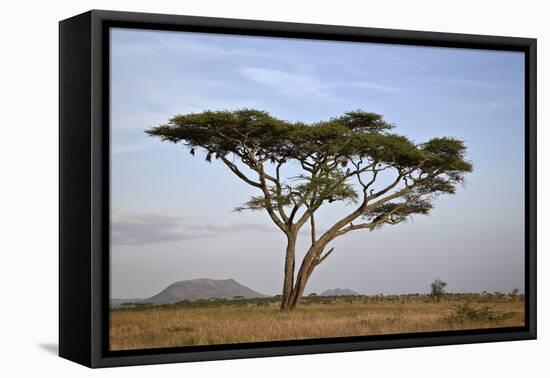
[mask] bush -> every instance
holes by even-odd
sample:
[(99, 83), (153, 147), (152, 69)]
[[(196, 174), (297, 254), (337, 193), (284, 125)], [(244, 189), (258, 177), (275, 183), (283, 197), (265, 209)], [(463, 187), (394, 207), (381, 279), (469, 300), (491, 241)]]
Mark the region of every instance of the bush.
[(430, 284), (431, 290), (431, 294), (432, 298), (440, 300), (439, 299), (443, 294), (445, 294), (445, 288), (447, 285), (447, 283), (443, 281), (438, 278), (437, 278)]
[(464, 304), (453, 306), (454, 312), (445, 318), (448, 323), (463, 323), (468, 321), (473, 322), (485, 322), (487, 321), (499, 323), (513, 316), (512, 312), (495, 311), (493, 306), (483, 306), (479, 308), (473, 308), (468, 302)]

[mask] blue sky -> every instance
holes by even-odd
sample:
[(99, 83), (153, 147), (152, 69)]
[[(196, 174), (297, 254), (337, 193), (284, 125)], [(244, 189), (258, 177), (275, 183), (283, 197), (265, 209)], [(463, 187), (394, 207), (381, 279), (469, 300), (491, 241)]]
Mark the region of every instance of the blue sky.
[[(306, 292), (345, 287), (367, 294), (426, 292), (432, 279), (438, 276), (449, 282), (449, 291), (509, 291), (516, 287), (523, 291), (523, 222), (524, 142), (523, 53), (238, 36), (176, 32), (111, 29), (111, 189), (112, 235), (111, 258), (112, 297), (145, 297), (156, 293), (174, 281), (200, 277), (232, 278), (262, 293), (277, 294), (282, 283), (284, 239), (263, 213), (245, 214), (230, 211), (255, 193), (218, 163), (207, 164), (200, 156), (192, 158), (182, 146), (167, 144), (146, 136), (143, 130), (163, 123), (173, 115), (206, 110), (258, 108), (284, 120), (314, 122), (340, 115), (347, 110), (361, 109), (383, 114), (386, 120), (396, 125), (395, 131), (420, 143), (438, 135), (462, 138), (468, 147), (467, 158), (473, 162), (475, 171), (467, 176), (466, 184), (456, 195), (437, 198), (432, 214), (405, 224), (376, 231), (346, 235), (335, 243), (336, 251), (313, 275)], [(320, 224), (328, 225), (342, 206), (320, 212)]]

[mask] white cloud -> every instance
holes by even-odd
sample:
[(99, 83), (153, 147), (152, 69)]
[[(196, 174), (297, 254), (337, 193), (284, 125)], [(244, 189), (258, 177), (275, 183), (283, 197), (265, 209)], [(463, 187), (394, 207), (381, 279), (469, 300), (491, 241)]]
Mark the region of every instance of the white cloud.
[(222, 221), (216, 224), (197, 221), (189, 221), (181, 217), (156, 213), (120, 212), (114, 211), (111, 215), (111, 242), (114, 244), (124, 244), (137, 245), (161, 243), (194, 239), (215, 237), (222, 234), (238, 232), (272, 232), (275, 228), (265, 224), (259, 223), (250, 223)]
[(372, 82), (362, 81), (356, 82), (346, 82), (331, 84), (334, 86), (345, 86), (362, 88), (385, 92), (397, 93), (406, 92), (403, 88), (392, 86), (384, 85)]
[(395, 93), (403, 92), (405, 91), (401, 88), (368, 81), (343, 81), (325, 82), (318, 78), (308, 74), (256, 67), (243, 67), (238, 71), (248, 79), (258, 84), (269, 87), (286, 95), (293, 95), (300, 96), (309, 95), (322, 96), (328, 99), (338, 100), (338, 97), (333, 93), (335, 89), (345, 87), (355, 87), (370, 90)]
[(244, 67), (239, 70), (241, 74), (251, 80), (259, 84), (271, 87), (282, 92), (289, 93), (318, 93), (323, 89), (323, 85), (321, 81), (313, 77), (304, 74), (287, 72), (278, 70), (256, 67)]
[(473, 89), (498, 89), (504, 86), (500, 83), (492, 82), (479, 79), (465, 78), (441, 77), (436, 77), (432, 78), (415, 79), (421, 83), (430, 83), (440, 85), (453, 85), (465, 87), (470, 87)]

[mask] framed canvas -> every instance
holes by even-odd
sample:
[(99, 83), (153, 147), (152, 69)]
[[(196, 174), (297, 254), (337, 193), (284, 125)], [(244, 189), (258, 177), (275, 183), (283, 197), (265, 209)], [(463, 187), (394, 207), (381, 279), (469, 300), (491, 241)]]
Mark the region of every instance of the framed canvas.
[(531, 339), (536, 337), (536, 39), (103, 11), (94, 10), (60, 22), (60, 186), (59, 355), (89, 367), (145, 364)]

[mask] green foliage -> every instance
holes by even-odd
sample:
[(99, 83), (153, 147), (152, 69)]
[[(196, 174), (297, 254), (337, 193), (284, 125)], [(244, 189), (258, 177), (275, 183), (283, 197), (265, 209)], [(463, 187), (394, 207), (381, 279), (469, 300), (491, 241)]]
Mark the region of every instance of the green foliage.
[(387, 219), (386, 223), (398, 223), (406, 220), (411, 214), (420, 214), (425, 215), (429, 213), (433, 206), (429, 201), (423, 199), (411, 197), (409, 200), (405, 196), (405, 200), (400, 202), (389, 202), (376, 207), (364, 213), (362, 216), (376, 226), (370, 229), (371, 231), (382, 226), (383, 222), (379, 222), (383, 219)]
[(421, 162), (428, 167), (465, 172), (471, 170), (471, 164), (463, 160), (465, 149), (463, 142), (452, 138), (435, 138), (423, 144), (417, 145), (406, 137), (388, 133), (394, 126), (385, 122), (380, 114), (358, 111), (347, 112), (344, 116), (321, 122), (310, 124), (283, 121), (273, 117), (268, 112), (249, 109), (233, 111), (208, 111), (175, 116), (166, 124), (146, 130), (147, 134), (175, 143), (184, 142), (193, 154), (196, 148), (204, 148), (208, 154), (224, 156), (230, 153), (242, 155), (244, 146), (251, 147), (258, 159), (294, 159), (301, 160), (318, 153), (318, 159), (335, 158), (344, 162), (353, 157), (369, 157), (379, 162), (404, 167), (416, 166)]
[(342, 125), (348, 129), (358, 133), (378, 133), (387, 131), (393, 128), (394, 126), (384, 121), (383, 117), (377, 113), (366, 112), (359, 110), (346, 112), (343, 116), (331, 119), (331, 122)]
[(470, 305), (470, 303), (466, 302), (464, 304), (453, 306), (454, 312), (444, 319), (451, 324), (455, 323), (474, 322), (485, 322), (487, 321), (499, 323), (513, 316), (513, 313), (493, 310), (493, 306), (483, 306), (479, 308), (475, 308)]
[[(141, 309), (150, 307), (171, 309), (176, 308), (212, 308), (228, 306), (242, 307), (261, 306), (278, 308), (282, 298), (281, 294), (272, 297), (252, 298), (216, 298), (200, 299), (195, 301), (183, 300), (173, 304), (155, 305), (151, 303), (132, 303), (128, 306), (122, 306), (110, 311), (137, 311)], [(488, 293), (484, 294), (478, 293), (450, 293), (445, 295), (444, 301), (452, 302), (465, 302), (469, 305), (463, 308), (459, 306), (452, 307), (454, 311), (446, 320), (460, 322), (475, 318), (482, 319), (483, 315), (489, 313), (494, 315), (503, 314), (493, 310), (493, 306), (483, 306), (479, 308), (473, 308), (469, 303), (506, 303), (524, 299), (520, 294), (517, 298), (508, 296), (498, 299)], [(385, 295), (381, 294), (375, 295), (331, 296), (321, 296), (315, 293), (311, 293), (303, 298), (303, 305), (350, 303), (358, 304), (379, 303), (433, 303), (432, 295), (415, 293), (398, 295)], [(497, 315), (495, 317), (486, 319), (500, 319)], [(503, 320), (512, 315), (504, 315)], [(466, 315), (478, 312), (478, 315)]]
[(430, 284), (431, 292), (431, 296), (434, 297), (439, 297), (444, 294), (445, 294), (445, 288), (447, 285), (447, 283), (443, 281), (438, 278), (437, 278)]
[(358, 194), (351, 184), (345, 181), (349, 178), (345, 173), (337, 169), (331, 169), (325, 165), (321, 165), (316, 175), (312, 177), (311, 176), (301, 175), (296, 178), (299, 183), (292, 188), (287, 189), (297, 191), (302, 197), (314, 192), (317, 197), (325, 199), (329, 202), (342, 201), (356, 202), (358, 198)]
[[(291, 205), (291, 196), (286, 189), (281, 189), (280, 194), (275, 187), (272, 186), (267, 188), (272, 200), (270, 202), (273, 209), (277, 210), (281, 207), (283, 207)], [(245, 210), (254, 211), (264, 210), (266, 207), (266, 201), (265, 196), (253, 196), (243, 204), (234, 208), (234, 211), (240, 212)]]
[(153, 306), (153, 303), (147, 302), (125, 302), (120, 305), (120, 306), (124, 308), (134, 308), (149, 307)]

